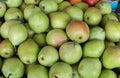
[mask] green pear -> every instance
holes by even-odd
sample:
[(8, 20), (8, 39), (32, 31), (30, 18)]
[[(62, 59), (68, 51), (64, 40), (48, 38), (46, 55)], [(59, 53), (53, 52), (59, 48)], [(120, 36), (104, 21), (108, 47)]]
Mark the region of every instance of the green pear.
[(82, 21), (83, 19), (83, 10), (78, 7), (74, 6), (69, 6), (69, 7), (65, 9), (65, 13), (66, 12), (70, 15), (71, 19), (79, 20)]
[(0, 2), (0, 18), (3, 17), (7, 9), (7, 7), (5, 3), (4, 2)]
[(0, 56), (4, 58), (12, 57), (14, 54), (14, 47), (11, 42), (7, 39), (6, 39), (2, 41), (0, 45)]
[(97, 39), (100, 40), (105, 40), (105, 31), (102, 27), (98, 26), (93, 26), (95, 27), (90, 28), (89, 40)]
[(100, 1), (94, 6), (99, 9), (100, 9), (103, 15), (108, 14), (110, 14), (112, 12), (112, 8), (110, 4), (106, 1)]
[(52, 0), (54, 1), (58, 3), (58, 4), (64, 1), (65, 0)]
[(31, 65), (33, 66), (29, 68), (31, 69), (29, 69), (27, 74), (27, 78), (49, 78), (48, 75), (49, 77), (48, 69), (45, 67), (39, 64), (33, 64), (35, 65)]
[(83, 2), (79, 2), (73, 5), (76, 6), (79, 8), (83, 10), (83, 12), (87, 11), (85, 10), (89, 8), (89, 5), (87, 3)]
[(117, 77), (116, 73), (112, 70), (108, 69), (102, 69), (101, 73), (99, 77), (100, 78), (117, 78)]
[[(120, 60), (119, 61), (120, 57), (119, 58), (120, 51), (120, 46), (111, 46), (107, 47), (104, 51), (104, 52), (102, 56), (102, 62), (104, 67), (108, 69), (112, 69), (115, 68), (120, 67), (120, 62), (119, 64)], [(111, 64), (111, 62), (112, 62), (112, 63)]]
[(27, 21), (28, 20), (32, 13), (33, 14), (34, 14), (38, 12), (41, 12), (40, 8), (35, 5), (30, 5), (26, 6), (23, 12), (24, 12), (24, 17)]
[(25, 4), (29, 5), (30, 4), (34, 4), (35, 5), (39, 4), (40, 0), (24, 0)]
[(7, 10), (4, 15), (4, 19), (7, 21), (8, 20), (14, 19), (21, 20), (23, 19), (23, 14), (21, 10), (17, 8), (11, 8), (7, 9)]
[(64, 30), (60, 29), (53, 29), (49, 31), (46, 36), (46, 40), (47, 44), (53, 46), (57, 48), (61, 46), (61, 45), (67, 41), (67, 39), (68, 39), (66, 34)]
[(36, 33), (39, 33), (44, 32), (48, 29), (49, 25), (49, 21), (48, 17), (45, 13), (41, 12), (40, 13), (38, 12), (30, 16), (29, 20), (28, 18), (28, 23), (33, 31)]
[(12, 57), (10, 58), (4, 59), (2, 69), (1, 70), (3, 74), (5, 77), (6, 78), (22, 78), (22, 77), (24, 74), (24, 64), (16, 57)]
[(58, 52), (56, 48), (52, 46), (44, 46), (40, 51), (38, 55), (38, 60), (40, 64), (45, 66), (50, 67), (51, 66), (59, 60), (59, 56)]
[(78, 69), (79, 63), (77, 63), (72, 65), (71, 64), (73, 71), (73, 77), (71, 78), (81, 78), (79, 74)]
[(24, 3), (26, 2), (22, 2), (22, 3), (19, 8), (20, 8), (21, 11), (24, 12), (24, 10), (28, 5)]
[(78, 67), (78, 71), (80, 75), (81, 78), (98, 78), (101, 72), (102, 65), (99, 59), (97, 58), (83, 58), (80, 62)]
[(100, 57), (104, 51), (105, 46), (104, 41), (105, 40), (91, 40), (87, 42), (86, 42), (83, 47), (83, 56), (86, 57)]
[(84, 21), (89, 25), (94, 26), (98, 25), (101, 21), (102, 17), (102, 14), (100, 10), (94, 7), (90, 7), (85, 11), (84, 16)]
[(67, 24), (68, 24), (71, 18), (70, 17), (66, 12), (53, 12), (49, 14), (51, 24), (52, 28), (56, 28), (65, 29)]
[(46, 41), (46, 35), (48, 34), (44, 33), (37, 33), (39, 34), (35, 34), (33, 37), (33, 40), (38, 44), (40, 48), (46, 45), (47, 44)]
[(118, 19), (115, 15), (111, 14), (105, 14), (102, 19), (101, 22), (101, 27), (103, 27), (104, 28), (108, 20), (114, 20), (118, 21)]
[(113, 42), (107, 40), (103, 41), (105, 42), (105, 48), (110, 47), (108, 46), (113, 46), (117, 45)]
[(38, 47), (37, 43), (34, 43), (36, 42), (32, 39), (28, 39), (26, 40), (19, 45), (17, 51), (19, 57), (24, 64), (30, 64), (36, 62), (38, 53), (39, 51), (39, 45)]
[(5, 39), (8, 38), (8, 32), (11, 26), (18, 24), (20, 24), (20, 21), (16, 20), (8, 20), (4, 22), (3, 23), (0, 28), (1, 37)]
[(82, 48), (80, 44), (73, 42), (66, 42), (64, 43), (60, 46), (59, 51), (60, 59), (65, 62), (69, 64), (74, 64), (78, 62), (82, 57)]
[(113, 42), (117, 42), (120, 41), (120, 33), (119, 35), (120, 31), (120, 22), (118, 21), (113, 20), (109, 20), (106, 24), (105, 27), (105, 33), (106, 39)]
[(33, 37), (35, 33), (30, 27), (28, 23), (25, 23), (24, 25), (27, 30), (28, 34), (28, 38), (32, 38)]
[(12, 26), (11, 26), (8, 32), (8, 38), (13, 45), (16, 46), (23, 42), (25, 39), (26, 41), (27, 35), (28, 35), (27, 30), (23, 24), (17, 24)]
[(22, 4), (23, 0), (6, 0), (5, 2), (7, 6), (7, 7), (12, 8), (16, 8), (20, 6)]
[(48, 13), (46, 14), (57, 11), (58, 10), (58, 6), (56, 2), (52, 0), (42, 0), (41, 2), (40, 0), (39, 6), (43, 12)]
[(62, 1), (62, 2), (58, 4), (58, 10), (61, 11), (62, 11), (68, 7), (72, 5), (71, 4), (69, 1)]
[(68, 64), (64, 62), (58, 62), (56, 63), (50, 67), (49, 74), (49, 78), (72, 78), (72, 74), (73, 72), (72, 67)]
[(83, 21), (77, 20), (71, 20), (67, 26), (66, 29), (66, 34), (68, 35), (69, 39), (78, 43), (83, 43), (88, 40), (89, 36), (89, 28), (87, 24)]

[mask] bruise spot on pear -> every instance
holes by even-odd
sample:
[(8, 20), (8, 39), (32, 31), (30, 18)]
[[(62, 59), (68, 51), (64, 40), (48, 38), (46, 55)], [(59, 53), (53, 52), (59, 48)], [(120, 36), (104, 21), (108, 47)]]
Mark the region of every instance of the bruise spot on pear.
[(30, 61), (28, 59), (27, 64), (30, 64)]
[(39, 58), (43, 61), (44, 61), (44, 57), (42, 56)]

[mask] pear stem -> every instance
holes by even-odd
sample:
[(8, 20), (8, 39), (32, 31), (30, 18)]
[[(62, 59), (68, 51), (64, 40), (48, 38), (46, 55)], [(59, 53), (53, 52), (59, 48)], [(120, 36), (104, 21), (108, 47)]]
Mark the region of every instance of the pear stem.
[(10, 72), (7, 78), (11, 78), (9, 77), (13, 74), (11, 73)]

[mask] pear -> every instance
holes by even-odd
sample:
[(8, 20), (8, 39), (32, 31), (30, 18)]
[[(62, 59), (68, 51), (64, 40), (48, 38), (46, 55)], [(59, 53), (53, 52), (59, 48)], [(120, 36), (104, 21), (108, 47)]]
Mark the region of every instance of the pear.
[(50, 67), (49, 74), (49, 78), (72, 78), (72, 74), (73, 72), (72, 67), (68, 64), (64, 62), (58, 62), (56, 63)]
[(100, 23), (102, 18), (102, 14), (100, 10), (98, 8), (92, 7), (90, 7), (85, 11), (84, 16), (84, 20), (87, 24), (91, 26), (95, 26), (99, 24)]
[(53, 12), (49, 14), (51, 25), (52, 28), (56, 28), (65, 29), (71, 18), (70, 17), (66, 12)]
[(24, 11), (24, 17), (27, 21), (31, 15), (37, 13), (37, 12), (41, 12), (41, 10), (38, 6), (34, 5), (27, 5), (24, 10), (23, 13)]
[(0, 45), (0, 56), (4, 58), (12, 57), (14, 54), (14, 47), (11, 42), (7, 39), (6, 39), (2, 41)]
[(40, 64), (45, 66), (50, 67), (51, 66), (59, 60), (59, 56), (58, 52), (56, 48), (52, 46), (44, 46), (40, 51), (38, 55), (38, 60)]
[(25, 4), (29, 5), (30, 4), (34, 4), (35, 5), (39, 4), (40, 0), (24, 0)]
[(37, 43), (34, 43), (36, 42), (32, 39), (28, 39), (26, 40), (19, 45), (17, 51), (19, 57), (24, 64), (30, 64), (36, 62), (37, 58), (37, 55), (39, 51), (39, 45), (38, 47)]
[(108, 69), (102, 69), (101, 73), (99, 77), (100, 78), (117, 78), (117, 77), (116, 73), (112, 70)]
[(105, 40), (105, 31), (102, 27), (98, 26), (93, 26), (95, 27), (90, 28), (89, 40), (97, 39), (100, 40)]
[(48, 13), (46, 14), (57, 11), (58, 10), (58, 6), (56, 2), (52, 0), (42, 0), (41, 2), (40, 0), (39, 6), (43, 12)]
[(73, 77), (71, 78), (81, 78), (79, 74), (78, 69), (79, 63), (77, 63), (72, 65), (71, 64), (73, 71)]
[(67, 26), (66, 28), (66, 32), (70, 40), (74, 41), (78, 43), (83, 43), (88, 40), (89, 36), (89, 28), (87, 24), (83, 21), (77, 20), (71, 20)]
[(89, 5), (87, 3), (83, 2), (79, 2), (73, 5), (76, 6), (79, 8), (83, 10), (83, 12), (87, 11), (85, 10), (89, 8)]
[(82, 21), (83, 19), (83, 10), (75, 6), (69, 6), (69, 7), (65, 9), (65, 13), (66, 12), (70, 15), (71, 19), (79, 20)]
[(26, 2), (22, 2), (22, 3), (19, 8), (20, 8), (21, 11), (24, 12), (24, 10), (28, 5), (24, 3)]
[(67, 39), (68, 39), (66, 34), (64, 30), (60, 29), (53, 29), (49, 31), (46, 36), (46, 40), (47, 44), (53, 46), (57, 48), (61, 46), (61, 45), (67, 41)]
[(21, 10), (17, 8), (11, 8), (7, 9), (7, 11), (5, 13), (4, 18), (6, 21), (9, 20), (13, 19), (22, 20), (23, 18), (23, 14)]
[(62, 2), (58, 4), (58, 10), (61, 11), (62, 11), (68, 7), (72, 5), (71, 4), (69, 1), (62, 1)]
[(30, 27), (28, 23), (25, 23), (24, 25), (27, 30), (28, 34), (28, 38), (32, 38), (35, 33)]
[(110, 47), (108, 46), (113, 46), (117, 45), (113, 42), (107, 40), (103, 41), (105, 42), (105, 48)]
[(32, 66), (28, 71), (27, 76), (27, 78), (49, 78), (48, 75), (49, 77), (48, 69), (45, 67), (39, 64), (35, 64), (33, 65)]
[[(108, 69), (112, 69), (115, 68), (120, 67), (119, 59), (120, 59), (119, 55), (120, 53), (120, 46), (110, 46), (106, 48), (102, 56), (102, 62), (104, 67)], [(111, 62), (112, 60), (112, 64)]]
[(86, 57), (100, 57), (104, 51), (105, 45), (103, 40), (92, 40), (87, 42), (86, 42), (83, 47), (83, 56)]
[(81, 59), (82, 55), (82, 48), (80, 44), (73, 42), (66, 42), (64, 43), (60, 46), (59, 51), (60, 59), (65, 62), (69, 64), (75, 64), (76, 63)]
[(46, 45), (47, 44), (46, 41), (46, 35), (48, 34), (44, 33), (37, 33), (39, 34), (35, 34), (33, 37), (33, 40), (38, 44), (40, 48)]
[(101, 72), (102, 65), (99, 59), (97, 58), (83, 58), (80, 62), (78, 67), (78, 71), (80, 75), (81, 78), (98, 78)]
[(60, 3), (64, 1), (65, 0), (52, 0), (59, 4)]
[(106, 1), (100, 1), (94, 6), (99, 9), (100, 9), (103, 15), (108, 14), (110, 14), (112, 12), (112, 8), (110, 4)]
[(7, 6), (7, 7), (11, 8), (15, 8), (19, 7), (22, 3), (22, 0), (13, 0), (15, 1), (11, 0), (6, 0), (5, 2)]
[(7, 7), (5, 3), (4, 2), (0, 2), (0, 18), (3, 17), (7, 9)]
[(30, 18), (28, 20), (28, 24), (29, 24), (31, 29), (36, 33), (39, 33), (44, 32), (48, 29), (49, 25), (49, 21), (48, 17), (45, 13), (41, 12), (40, 13), (38, 12), (30, 16)]
[(120, 41), (120, 33), (119, 35), (120, 31), (120, 22), (114, 20), (110, 20), (106, 23), (105, 28), (105, 33), (106, 39), (113, 42), (117, 42)]
[(23, 24), (18, 24), (11, 26), (8, 32), (8, 38), (13, 45), (13, 46), (17, 46), (18, 45), (25, 40), (26, 40), (27, 36), (28, 35), (27, 30)]
[(24, 74), (24, 64), (16, 57), (12, 57), (10, 58), (4, 59), (2, 69), (1, 70), (3, 74), (5, 77), (6, 78), (22, 78), (22, 77)]
[(108, 20), (114, 20), (118, 21), (118, 19), (115, 15), (111, 14), (105, 14), (102, 19), (101, 22), (101, 27), (103, 27), (104, 28)]
[(20, 21), (16, 20), (7, 20), (9, 21), (5, 21), (1, 26), (0, 29), (1, 37), (5, 39), (8, 38), (8, 34), (10, 27), (16, 25), (16, 24), (20, 24)]

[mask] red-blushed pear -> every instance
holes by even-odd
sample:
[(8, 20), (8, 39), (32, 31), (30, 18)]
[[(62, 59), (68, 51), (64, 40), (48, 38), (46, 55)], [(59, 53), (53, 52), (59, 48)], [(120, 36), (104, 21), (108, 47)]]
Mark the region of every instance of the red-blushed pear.
[(60, 29), (54, 29), (50, 30), (47, 34), (46, 39), (47, 44), (53, 46), (57, 48), (61, 46), (62, 44), (66, 42), (68, 38), (67, 37), (66, 32), (65, 34), (64, 30)]
[(93, 6), (100, 1), (98, 0), (82, 0), (82, 1), (87, 3), (89, 6)]
[(77, 20), (71, 20), (71, 22), (67, 25), (66, 30), (66, 32), (69, 38), (74, 41), (80, 43), (82, 43), (88, 40), (89, 36), (89, 28), (87, 24), (85, 22)]

